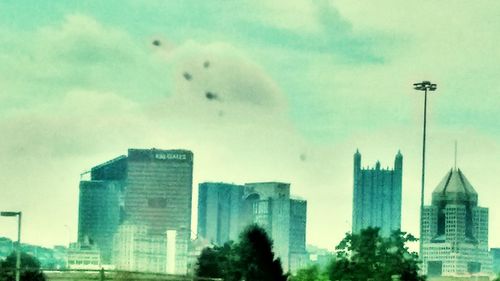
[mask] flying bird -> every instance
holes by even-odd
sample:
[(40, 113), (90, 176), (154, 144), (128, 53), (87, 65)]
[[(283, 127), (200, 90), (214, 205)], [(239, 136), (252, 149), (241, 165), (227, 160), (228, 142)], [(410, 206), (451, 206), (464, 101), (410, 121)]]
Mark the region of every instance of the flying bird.
[(161, 41), (159, 40), (155, 40), (151, 43), (155, 46), (160, 46), (161, 45)]
[(203, 65), (205, 67), (203, 68), (208, 68), (210, 66), (210, 62), (208, 61), (209, 60), (205, 61)]

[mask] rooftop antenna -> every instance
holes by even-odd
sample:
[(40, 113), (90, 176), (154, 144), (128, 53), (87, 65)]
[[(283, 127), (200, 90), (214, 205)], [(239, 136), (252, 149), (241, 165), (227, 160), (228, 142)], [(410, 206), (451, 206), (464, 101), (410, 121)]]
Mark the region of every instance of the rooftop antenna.
[(457, 142), (455, 139), (455, 141), (454, 145), (455, 143), (454, 156), (454, 169), (457, 170)]

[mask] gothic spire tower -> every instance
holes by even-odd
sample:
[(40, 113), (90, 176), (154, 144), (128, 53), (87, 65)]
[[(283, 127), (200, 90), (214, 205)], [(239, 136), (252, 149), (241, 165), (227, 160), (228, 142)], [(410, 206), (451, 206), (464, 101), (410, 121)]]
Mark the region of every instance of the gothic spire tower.
[(380, 227), (380, 233), (384, 236), (389, 236), (392, 231), (399, 230), (401, 226), (401, 209), (403, 158), (402, 154), (398, 151), (394, 161), (394, 169), (385, 169), (381, 168), (381, 163), (377, 161), (374, 168), (361, 168), (361, 155), (357, 149), (354, 158), (353, 204), (352, 217), (352, 233), (358, 233), (363, 229), (370, 227)]

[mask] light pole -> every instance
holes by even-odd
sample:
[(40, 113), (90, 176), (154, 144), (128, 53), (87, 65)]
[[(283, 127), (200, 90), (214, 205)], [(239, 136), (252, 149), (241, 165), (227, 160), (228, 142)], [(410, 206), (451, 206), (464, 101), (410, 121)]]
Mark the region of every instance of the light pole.
[(21, 222), (22, 212), (16, 212), (7, 211), (3, 212), (0, 212), (0, 216), (11, 217), (17, 216), (18, 218), (18, 235), (17, 239), (16, 264), (16, 272), (15, 279), (16, 281), (20, 281), (20, 277), (21, 257)]
[(425, 174), (425, 167), (426, 145), (426, 125), (427, 119), (426, 121), (427, 109), (427, 95), (428, 91), (434, 91), (437, 89), (437, 85), (432, 83), (429, 81), (422, 81), (424, 82), (414, 83), (413, 85), (415, 90), (424, 91), (424, 103), (423, 126), (423, 135), (422, 158), (422, 165), (421, 186), (421, 190), (420, 213), (420, 228), (419, 251), (420, 259), (424, 258), (423, 257), (423, 218), (424, 208)]

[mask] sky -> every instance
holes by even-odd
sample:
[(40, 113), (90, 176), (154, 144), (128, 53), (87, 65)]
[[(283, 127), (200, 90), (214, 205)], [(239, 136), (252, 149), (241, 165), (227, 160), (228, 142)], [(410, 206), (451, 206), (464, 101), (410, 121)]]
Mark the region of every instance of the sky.
[[(500, 101), (500, 45), (500, 1), (396, 1), (301, 0), (177, 1), (172, 0), (74, 1), (20, 1), (0, 1), (0, 209), (23, 211), (23, 242), (48, 246), (64, 244), (76, 240), (78, 212), (78, 186), (81, 173), (100, 163), (126, 153), (128, 148), (190, 149), (194, 152), (194, 209), (196, 205), (197, 183), (207, 181), (235, 182), (280, 181), (291, 183), (292, 194), (308, 200), (307, 243), (333, 250), (351, 226), (353, 155), (358, 148), (362, 155), (362, 166), (373, 166), (378, 159), (384, 167), (392, 168), (395, 156), (399, 150), (404, 156), (402, 230), (418, 235), (422, 133), (423, 94), (412, 89), (412, 84), (426, 79), (438, 84), (438, 91), (429, 94), (426, 191), (426, 203), (430, 202), (431, 192), (454, 164), (454, 141), (458, 143), (458, 166), (479, 193), (479, 205), (490, 208), (490, 247), (500, 247), (500, 210), (496, 201), (499, 195)], [(2, 217), (0, 221), (0, 236), (16, 237), (17, 226), (13, 218)]]

